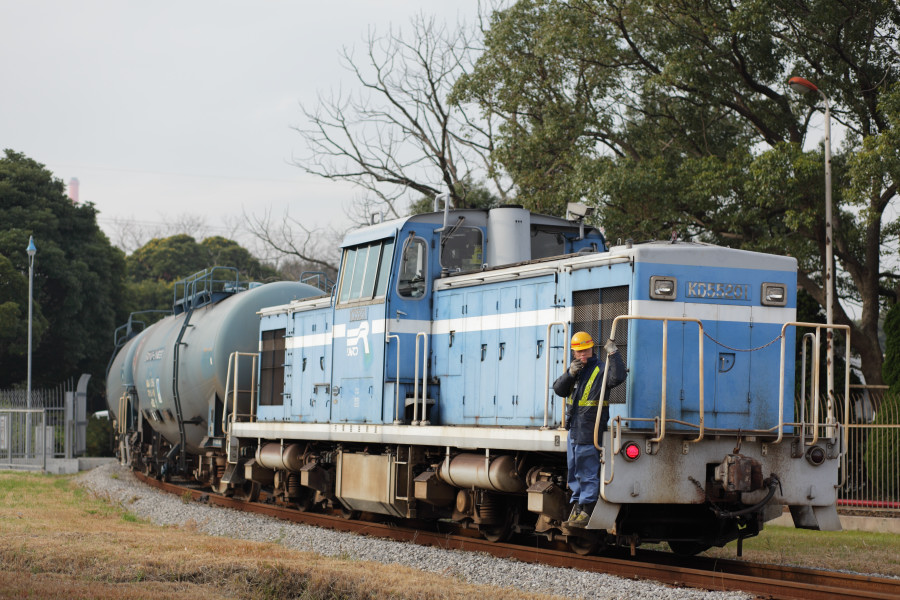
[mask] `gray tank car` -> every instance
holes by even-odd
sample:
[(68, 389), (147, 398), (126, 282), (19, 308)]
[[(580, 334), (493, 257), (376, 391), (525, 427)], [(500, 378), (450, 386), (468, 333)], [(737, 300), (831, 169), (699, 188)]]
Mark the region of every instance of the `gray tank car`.
[[(180, 471), (195, 465), (185, 465), (186, 457), (203, 456), (206, 449), (222, 447), (221, 424), (229, 366), (229, 357), (232, 352), (256, 353), (258, 349), (258, 320), (256, 313), (262, 308), (323, 294), (318, 288), (298, 282), (278, 282), (250, 287), (239, 282), (235, 270), (217, 268), (199, 273), (177, 284), (173, 313), (138, 333), (124, 344), (111, 363), (107, 378), (107, 397), (111, 413), (115, 415), (119, 432), (138, 431), (146, 444), (156, 434), (155, 443), (170, 447), (169, 458), (179, 457)], [(137, 439), (131, 440), (120, 436), (119, 459), (126, 463), (133, 462), (132, 452), (141, 447)], [(218, 479), (223, 473), (214, 463), (203, 469), (205, 479)], [(240, 364), (240, 381), (249, 381), (251, 377), (251, 360)]]

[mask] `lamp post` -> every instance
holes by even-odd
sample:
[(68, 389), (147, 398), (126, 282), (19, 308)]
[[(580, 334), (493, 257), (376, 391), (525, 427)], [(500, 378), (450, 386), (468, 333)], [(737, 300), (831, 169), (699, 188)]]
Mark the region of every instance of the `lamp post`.
[[(26, 405), (28, 409), (32, 408), (31, 380), (32, 364), (32, 324), (33, 272), (34, 259), (36, 252), (36, 247), (33, 240), (33, 236), (30, 236), (28, 246), (26, 250), (29, 260), (29, 277), (28, 300), (28, 330), (27, 353), (27, 378)], [(26, 456), (31, 450), (31, 412), (27, 413), (26, 434)]]
[(829, 98), (815, 85), (802, 77), (791, 77), (787, 83), (794, 92), (801, 94), (816, 92), (822, 97), (825, 107), (825, 138), (824, 142), (825, 150), (825, 221), (826, 267), (825, 274), (826, 302), (826, 322), (828, 326), (826, 337), (827, 358), (826, 362), (827, 378), (827, 398), (830, 412), (834, 397), (834, 345), (832, 323), (833, 325), (833, 293), (834, 285), (832, 231), (832, 194), (831, 171), (830, 114)]

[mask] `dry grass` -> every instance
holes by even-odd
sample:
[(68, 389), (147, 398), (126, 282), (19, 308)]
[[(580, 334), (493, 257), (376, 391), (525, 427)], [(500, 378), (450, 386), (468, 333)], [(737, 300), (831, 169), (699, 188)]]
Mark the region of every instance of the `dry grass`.
[(289, 550), (279, 545), (212, 537), (196, 533), (196, 527), (162, 528), (148, 524), (100, 499), (90, 497), (67, 477), (0, 471), (0, 599), (23, 598), (125, 598), (193, 600), (227, 598), (271, 599), (294, 598), (311, 599), (432, 598), (537, 598), (541, 596), (487, 586), (478, 586), (400, 566), (324, 557), (314, 554)]
[[(812, 568), (848, 570), (861, 573), (886, 575), (900, 577), (900, 535), (853, 531), (827, 532), (806, 530), (780, 526), (767, 526), (759, 536), (744, 540), (742, 559), (751, 562), (804, 566)], [(737, 542), (733, 542), (722, 548), (716, 548), (706, 551), (703, 555), (724, 558), (735, 558)]]

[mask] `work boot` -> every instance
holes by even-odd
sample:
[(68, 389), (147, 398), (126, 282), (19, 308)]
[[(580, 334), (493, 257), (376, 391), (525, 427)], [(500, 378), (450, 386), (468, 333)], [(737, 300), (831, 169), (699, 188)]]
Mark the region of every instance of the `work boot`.
[(592, 502), (585, 504), (579, 504), (578, 507), (579, 508), (578, 513), (571, 517), (564, 525), (570, 528), (584, 528), (589, 523), (591, 512), (592, 514), (596, 502)]
[(589, 521), (590, 516), (585, 510), (581, 510), (577, 515), (567, 521), (564, 525), (570, 528), (585, 528)]
[(573, 506), (572, 510), (567, 520), (571, 520), (575, 518), (582, 510), (582, 506), (580, 503), (576, 502)]

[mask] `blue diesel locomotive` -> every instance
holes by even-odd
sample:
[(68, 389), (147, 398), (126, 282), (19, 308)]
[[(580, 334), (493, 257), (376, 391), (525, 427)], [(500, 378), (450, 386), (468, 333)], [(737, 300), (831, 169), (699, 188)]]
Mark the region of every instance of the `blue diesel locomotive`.
[[(280, 291), (284, 300), (254, 305), (254, 316), (228, 308), (246, 294), (236, 282), (215, 298), (186, 289), (180, 304), (258, 324), (252, 339), (217, 341), (189, 311), (179, 311), (130, 340), (115, 358), (108, 382), (109, 407), (118, 417), (121, 458), (157, 474), (186, 473), (220, 491), (253, 497), (262, 488), (277, 501), (304, 510), (328, 507), (407, 518), (451, 520), (497, 541), (519, 532), (564, 540), (579, 553), (607, 545), (665, 541), (677, 552), (689, 554), (754, 535), (788, 506), (797, 528), (840, 529), (835, 503), (842, 454), (841, 431), (830, 404), (821, 412), (816, 402), (795, 413), (795, 336), (808, 327), (818, 341), (822, 326), (796, 323), (796, 259), (676, 240), (609, 246), (600, 231), (583, 223), (584, 208), (573, 204), (568, 219), (536, 215), (514, 205), (480, 211), (450, 209), (374, 224), (346, 235), (338, 280), (332, 294), (315, 296), (301, 283)], [(598, 340), (613, 339), (627, 364), (627, 382), (611, 391), (609, 431), (594, 433), (602, 458), (600, 498), (585, 529), (567, 528), (565, 400), (554, 395), (551, 386), (570, 361), (569, 339), (580, 330)], [(218, 328), (230, 319), (206, 319)], [(214, 376), (214, 386), (194, 381)]]

